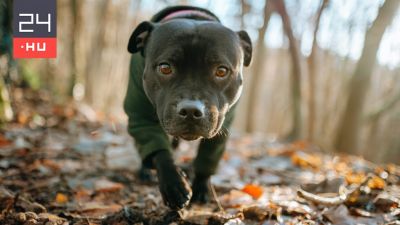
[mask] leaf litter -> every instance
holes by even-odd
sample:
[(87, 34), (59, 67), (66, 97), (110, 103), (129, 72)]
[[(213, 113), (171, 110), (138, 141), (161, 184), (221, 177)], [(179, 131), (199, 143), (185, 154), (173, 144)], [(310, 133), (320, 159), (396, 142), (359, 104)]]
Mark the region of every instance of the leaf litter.
[[(171, 211), (164, 206), (155, 182), (142, 182), (139, 178), (140, 159), (124, 125), (103, 116), (84, 104), (70, 103), (61, 106), (53, 103), (48, 93), (23, 90), (25, 98), (16, 99), (15, 107), (17, 114), (16, 120), (2, 128), (0, 135), (0, 224), (42, 225), (71, 224), (149, 224), (251, 224), (400, 224), (400, 167), (394, 164), (377, 165), (358, 157), (342, 155), (337, 156), (324, 153), (317, 147), (304, 141), (283, 143), (255, 135), (232, 134), (218, 171), (211, 179), (212, 188), (215, 192), (213, 200), (205, 205), (193, 205), (178, 212)], [(175, 154), (176, 160), (185, 170), (191, 172), (188, 164), (195, 155), (196, 143), (182, 142)]]

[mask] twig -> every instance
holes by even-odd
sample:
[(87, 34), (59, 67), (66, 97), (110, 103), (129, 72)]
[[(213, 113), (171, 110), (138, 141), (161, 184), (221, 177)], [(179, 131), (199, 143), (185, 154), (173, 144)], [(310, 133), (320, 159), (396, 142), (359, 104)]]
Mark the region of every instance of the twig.
[(298, 196), (303, 198), (309, 201), (319, 204), (331, 206), (338, 205), (346, 201), (347, 197), (347, 195), (345, 194), (340, 194), (339, 196), (333, 197), (326, 197), (320, 196), (316, 194), (311, 193), (300, 189), (300, 190), (297, 191)]
[(319, 204), (323, 205), (332, 206), (338, 205), (344, 203), (352, 194), (361, 189), (361, 187), (366, 185), (372, 177), (372, 176), (373, 175), (369, 174), (362, 183), (361, 183), (351, 190), (346, 191), (346, 192), (334, 197), (325, 197), (305, 191), (306, 190), (299, 189), (297, 192), (298, 196), (303, 198), (306, 200)]
[(225, 211), (220, 202), (218, 199), (217, 194), (213, 185), (212, 185), (210, 180), (209, 179), (208, 184), (210, 189), (212, 193), (214, 199), (219, 209), (219, 211), (224, 213), (225, 215)]

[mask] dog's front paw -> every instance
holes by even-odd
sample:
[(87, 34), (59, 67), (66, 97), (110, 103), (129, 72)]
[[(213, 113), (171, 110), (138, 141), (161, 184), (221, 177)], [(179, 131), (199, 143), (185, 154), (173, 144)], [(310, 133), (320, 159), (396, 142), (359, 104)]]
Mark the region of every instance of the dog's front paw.
[(171, 154), (167, 151), (159, 151), (154, 157), (153, 162), (156, 168), (158, 177), (159, 187), (164, 203), (170, 208), (174, 210), (178, 210), (183, 208), (188, 205), (190, 200), (192, 196), (192, 191), (189, 183), (185, 175), (182, 170), (175, 166)]
[(192, 191), (184, 173), (178, 168), (174, 166), (173, 168), (165, 168), (161, 171), (157, 171), (158, 175), (159, 183), (159, 188), (163, 199), (165, 204), (170, 208), (174, 210), (178, 210), (183, 208), (188, 205), (190, 200), (192, 196)]
[(210, 190), (208, 185), (209, 181), (209, 178), (207, 177), (201, 177), (196, 176), (193, 182), (192, 188), (193, 190), (193, 196), (191, 200), (192, 203), (200, 203), (202, 204), (210, 202), (211, 196)]

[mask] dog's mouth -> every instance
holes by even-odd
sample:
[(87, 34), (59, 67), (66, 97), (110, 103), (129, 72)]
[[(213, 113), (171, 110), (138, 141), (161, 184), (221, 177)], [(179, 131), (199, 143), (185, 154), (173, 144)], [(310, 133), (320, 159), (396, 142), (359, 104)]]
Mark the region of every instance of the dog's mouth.
[(186, 133), (179, 135), (179, 137), (185, 140), (190, 141), (196, 140), (202, 137), (201, 135)]
[(182, 139), (190, 141), (196, 140), (200, 138), (204, 138), (207, 139), (211, 138), (217, 134), (220, 129), (220, 118), (216, 115), (200, 120), (195, 121), (189, 121), (183, 120), (178, 117), (173, 117), (168, 115), (159, 120), (165, 132), (172, 136), (181, 138)]
[(198, 139), (203, 137), (205, 138), (209, 136), (207, 130), (202, 127), (184, 126), (186, 127), (180, 127), (180, 129), (177, 127), (169, 132), (168, 133), (173, 136), (182, 138), (182, 139), (190, 141)]
[(167, 133), (171, 135), (172, 136), (181, 138), (185, 140), (190, 141), (196, 140), (201, 138), (205, 138), (207, 139), (211, 138), (217, 134), (219, 132), (214, 130), (211, 131), (199, 129), (191, 129), (175, 130), (170, 130), (166, 129)]
[(182, 127), (176, 126), (172, 127), (164, 127), (165, 130), (169, 135), (181, 138), (185, 140), (190, 141), (196, 140), (200, 138), (209, 138), (210, 134), (209, 130), (204, 128), (205, 127), (187, 126)]

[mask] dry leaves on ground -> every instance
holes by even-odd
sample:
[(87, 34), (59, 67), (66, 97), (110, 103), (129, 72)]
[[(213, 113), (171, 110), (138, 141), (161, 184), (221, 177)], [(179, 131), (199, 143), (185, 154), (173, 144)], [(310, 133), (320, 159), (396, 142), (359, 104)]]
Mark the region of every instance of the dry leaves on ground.
[[(260, 136), (245, 136), (233, 133), (217, 174), (211, 178), (216, 192), (216, 200), (206, 205), (194, 205), (179, 212), (172, 212), (163, 205), (156, 183), (142, 183), (136, 173), (140, 165), (140, 161), (131, 139), (127, 134), (124, 125), (107, 122), (98, 118), (98, 114), (87, 106), (72, 104), (61, 106), (52, 105), (46, 93), (37, 94), (28, 91), (25, 99), (19, 99), (16, 105), (18, 117), (16, 121), (5, 126), (0, 135), (0, 224), (48, 225), (55, 224), (240, 224), (397, 224), (400, 218), (400, 168), (394, 164), (386, 165), (376, 165), (354, 156), (336, 156), (324, 154), (311, 144), (303, 141), (287, 144), (272, 142)], [(195, 143), (182, 142), (176, 153), (176, 160), (182, 165), (186, 165), (195, 155)]]

